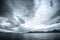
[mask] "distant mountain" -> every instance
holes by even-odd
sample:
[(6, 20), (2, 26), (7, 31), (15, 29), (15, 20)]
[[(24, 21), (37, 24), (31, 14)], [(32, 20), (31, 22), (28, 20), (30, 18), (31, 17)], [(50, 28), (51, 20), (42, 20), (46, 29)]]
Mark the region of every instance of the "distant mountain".
[(55, 29), (51, 31), (47, 31), (47, 33), (60, 33), (60, 30), (57, 30)]
[(43, 31), (30, 31), (27, 33), (46, 33)]
[(55, 30), (47, 31), (30, 31), (27, 33), (60, 33), (60, 30), (53, 29)]

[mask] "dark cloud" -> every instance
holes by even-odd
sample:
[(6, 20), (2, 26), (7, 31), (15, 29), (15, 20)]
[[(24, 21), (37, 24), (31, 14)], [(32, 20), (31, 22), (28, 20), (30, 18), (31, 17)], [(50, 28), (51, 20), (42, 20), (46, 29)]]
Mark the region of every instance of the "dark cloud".
[(60, 16), (60, 10), (58, 10), (51, 18), (53, 19)]
[(5, 17), (12, 17), (13, 13), (12, 15), (12, 10), (9, 6), (9, 5), (6, 4), (5, 0), (3, 1), (4, 0), (0, 0), (0, 16)]

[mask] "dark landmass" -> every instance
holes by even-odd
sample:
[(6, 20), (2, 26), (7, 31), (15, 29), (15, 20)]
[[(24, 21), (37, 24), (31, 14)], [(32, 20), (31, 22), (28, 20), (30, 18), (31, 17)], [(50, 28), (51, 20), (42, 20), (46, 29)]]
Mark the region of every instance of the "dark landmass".
[(57, 30), (55, 29), (51, 31), (45, 31), (47, 32), (43, 31), (30, 31), (27, 33), (60, 33), (60, 30)]

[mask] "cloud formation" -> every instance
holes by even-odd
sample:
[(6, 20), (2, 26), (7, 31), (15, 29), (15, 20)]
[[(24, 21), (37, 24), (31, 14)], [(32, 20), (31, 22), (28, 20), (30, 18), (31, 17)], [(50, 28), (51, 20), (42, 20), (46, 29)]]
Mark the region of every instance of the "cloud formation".
[[(2, 32), (20, 32), (21, 33), (21, 32), (27, 32), (32, 30), (33, 31), (36, 30), (39, 31), (39, 30), (41, 31), (41, 30), (45, 30), (46, 31), (46, 30), (49, 30), (51, 28), (53, 29), (53, 28), (60, 28), (59, 26), (60, 26), (60, 22), (58, 20), (60, 19), (60, 15), (59, 15), (60, 14), (60, 7), (59, 7), (59, 2), (55, 0), (52, 1), (52, 0), (47, 0), (47, 1), (46, 0), (34, 0), (33, 2), (32, 0), (26, 0), (26, 1), (25, 0), (18, 0), (17, 2), (16, 0), (6, 0), (5, 2), (4, 0), (1, 0), (1, 4), (0, 5), (1, 7), (0, 7), (0, 13), (1, 15), (0, 15), (0, 31), (2, 31)], [(45, 29), (47, 29), (45, 30)], [(58, 21), (58, 22), (57, 22)]]

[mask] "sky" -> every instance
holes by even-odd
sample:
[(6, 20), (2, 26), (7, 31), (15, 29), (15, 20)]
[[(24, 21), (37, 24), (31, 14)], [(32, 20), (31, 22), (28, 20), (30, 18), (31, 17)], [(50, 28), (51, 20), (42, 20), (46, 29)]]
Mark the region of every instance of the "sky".
[[(37, 30), (38, 32), (40, 29), (40, 32), (42, 28), (44, 31), (48, 30), (49, 30), (50, 27), (50, 30), (54, 28), (60, 28), (59, 25), (60, 27), (60, 0), (16, 0), (18, 1), (14, 0), (0, 0), (0, 31), (4, 30), (2, 31), (5, 32), (27, 32), (32, 30), (33, 31)], [(38, 29), (39, 29), (39, 30), (38, 31)], [(46, 30), (45, 30), (45, 29), (46, 29)]]

